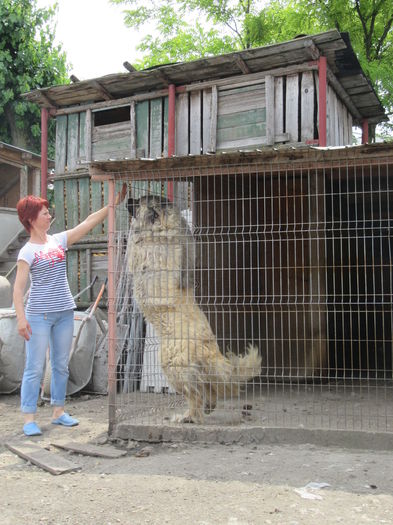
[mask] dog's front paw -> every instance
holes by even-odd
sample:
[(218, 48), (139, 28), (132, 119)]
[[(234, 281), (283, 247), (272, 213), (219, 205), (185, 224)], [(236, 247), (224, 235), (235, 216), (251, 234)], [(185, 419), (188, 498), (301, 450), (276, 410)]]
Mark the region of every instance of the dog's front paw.
[(183, 414), (179, 414), (175, 415), (172, 419), (173, 422), (178, 423), (186, 423), (191, 424), (202, 423), (202, 421), (192, 416), (188, 410), (187, 412)]

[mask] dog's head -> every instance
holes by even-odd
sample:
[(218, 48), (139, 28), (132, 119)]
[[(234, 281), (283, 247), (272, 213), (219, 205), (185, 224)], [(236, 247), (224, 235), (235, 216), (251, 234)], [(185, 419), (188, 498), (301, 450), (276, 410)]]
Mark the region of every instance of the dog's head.
[(127, 202), (127, 208), (130, 214), (137, 222), (140, 228), (148, 228), (154, 225), (165, 224), (169, 213), (175, 209), (172, 203), (166, 199), (162, 197), (152, 195), (148, 195), (137, 199), (129, 198)]

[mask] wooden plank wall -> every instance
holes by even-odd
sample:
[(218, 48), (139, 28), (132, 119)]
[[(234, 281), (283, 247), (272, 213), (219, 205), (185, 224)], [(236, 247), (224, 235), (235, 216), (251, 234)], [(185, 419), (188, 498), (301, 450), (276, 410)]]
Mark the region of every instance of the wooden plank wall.
[[(106, 183), (92, 181), (87, 172), (77, 176), (57, 176), (54, 181), (55, 221), (51, 229), (52, 234), (72, 228), (82, 221), (91, 213), (106, 205), (108, 201), (108, 189)], [(67, 255), (67, 272), (72, 294), (76, 295), (90, 283), (94, 276), (98, 275), (98, 280), (93, 289), (82, 294), (77, 303), (80, 306), (86, 306), (95, 298), (99, 290), (101, 283), (105, 281), (107, 273), (107, 221), (97, 226), (79, 243), (69, 248)], [(117, 189), (120, 189), (121, 182), (119, 181)]]
[(340, 101), (331, 85), (329, 83), (327, 91), (327, 146), (339, 146), (350, 145), (353, 143), (352, 136), (352, 117), (345, 105)]
[[(179, 156), (237, 149), (252, 149), (277, 143), (302, 144), (318, 139), (318, 71), (302, 71), (276, 77), (271, 75), (242, 82), (215, 85), (176, 94), (175, 154)], [(94, 126), (95, 115), (109, 111), (103, 109), (57, 116), (56, 153), (56, 173), (73, 172), (82, 161), (130, 158), (155, 158), (168, 155), (168, 97), (164, 96), (147, 100), (129, 103), (129, 120)], [(329, 83), (327, 93), (327, 146), (338, 146), (352, 143), (352, 117)]]
[(255, 84), (239, 87), (225, 86), (219, 87), (218, 94), (217, 133), (217, 150), (244, 149), (257, 147), (266, 144), (266, 112), (265, 81)]

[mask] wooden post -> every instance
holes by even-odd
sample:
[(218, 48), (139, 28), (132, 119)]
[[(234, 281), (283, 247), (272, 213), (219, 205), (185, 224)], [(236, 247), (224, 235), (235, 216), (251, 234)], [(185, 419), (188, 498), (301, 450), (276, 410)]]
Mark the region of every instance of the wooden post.
[(368, 143), (369, 139), (369, 133), (368, 120), (366, 119), (365, 118), (362, 122), (362, 144), (364, 144)]
[(116, 322), (115, 299), (115, 277), (114, 273), (115, 269), (115, 207), (114, 203), (115, 199), (115, 182), (113, 178), (108, 181), (108, 417), (109, 419), (108, 432), (110, 436), (114, 430), (116, 411)]
[(41, 197), (45, 199), (47, 198), (47, 184), (48, 162), (48, 118), (49, 116), (47, 108), (42, 108), (41, 111)]
[(326, 57), (322, 56), (318, 59), (319, 87), (319, 146), (326, 147), (327, 143), (327, 61)]

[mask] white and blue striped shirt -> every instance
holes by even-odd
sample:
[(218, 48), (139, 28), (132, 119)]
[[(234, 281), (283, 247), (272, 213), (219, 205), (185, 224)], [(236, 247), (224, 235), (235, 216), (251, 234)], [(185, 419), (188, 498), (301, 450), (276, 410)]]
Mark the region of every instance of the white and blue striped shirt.
[(62, 311), (75, 308), (76, 306), (70, 290), (67, 278), (66, 266), (67, 235), (65, 231), (60, 233), (47, 236), (48, 241), (44, 244), (38, 244), (27, 242), (18, 255), (18, 260), (23, 260), (29, 264), (30, 270), (31, 287), (28, 301), (26, 307), (26, 312), (31, 314), (58, 311)]

